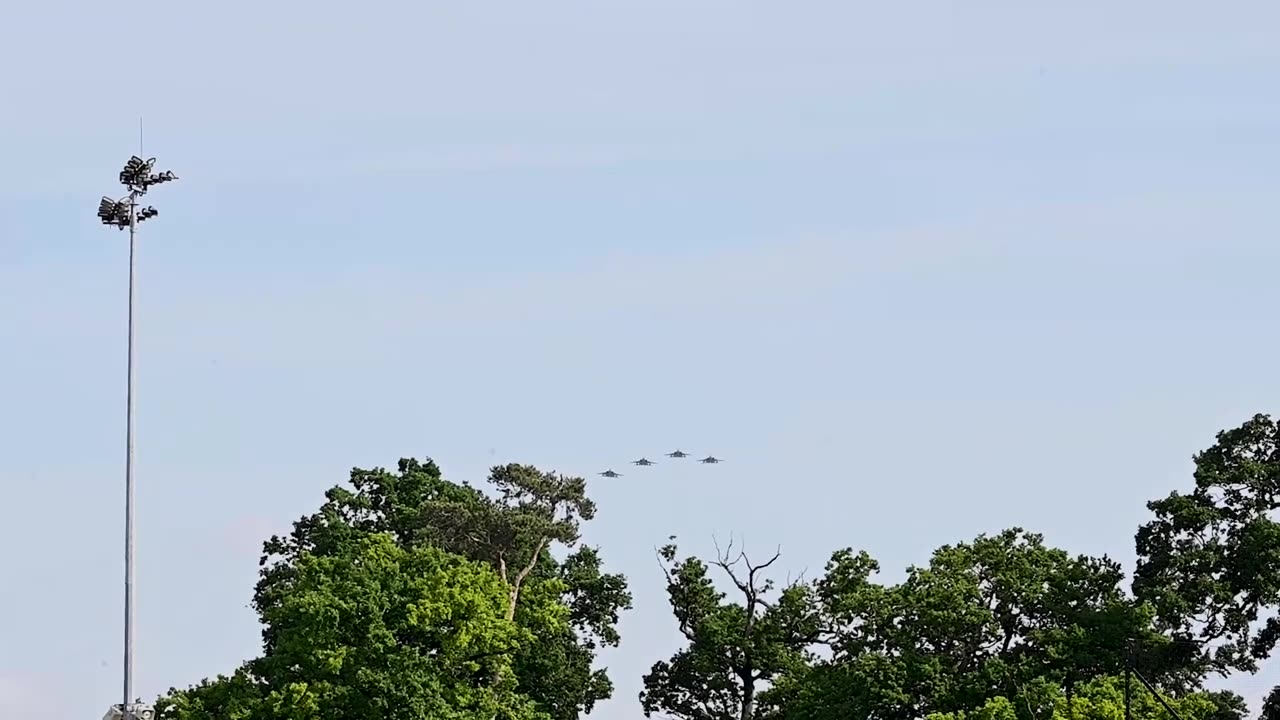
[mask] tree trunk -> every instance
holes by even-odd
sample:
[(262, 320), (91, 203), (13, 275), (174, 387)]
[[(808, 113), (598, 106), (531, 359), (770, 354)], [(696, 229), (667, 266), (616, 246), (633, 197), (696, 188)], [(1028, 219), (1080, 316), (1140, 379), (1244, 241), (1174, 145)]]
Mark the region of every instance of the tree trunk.
[[(508, 621), (513, 622), (523, 583), (536, 566), (542, 551), (548, 542), (547, 538), (541, 538), (534, 549), (533, 555), (528, 564), (520, 570), (510, 584), (511, 585), (506, 617)], [(503, 569), (504, 580), (506, 575), (504, 562)]]

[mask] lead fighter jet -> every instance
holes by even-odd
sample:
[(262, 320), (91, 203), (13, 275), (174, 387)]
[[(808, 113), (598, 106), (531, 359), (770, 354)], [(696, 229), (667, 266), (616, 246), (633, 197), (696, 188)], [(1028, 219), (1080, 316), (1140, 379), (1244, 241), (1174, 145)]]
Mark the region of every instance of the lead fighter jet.
[(600, 473), (597, 473), (601, 476), (613, 478), (621, 477), (621, 474), (615, 472), (610, 469)]
[(665, 454), (669, 457), (676, 458), (683, 458), (688, 457), (688, 454), (682, 451), (677, 449), (676, 451)]
[(723, 461), (713, 456), (709, 456), (705, 458), (698, 461), (701, 463), (706, 464), (715, 464)]
[(643, 457), (638, 460), (632, 462), (632, 464), (640, 466), (650, 466), (656, 464), (653, 462)]

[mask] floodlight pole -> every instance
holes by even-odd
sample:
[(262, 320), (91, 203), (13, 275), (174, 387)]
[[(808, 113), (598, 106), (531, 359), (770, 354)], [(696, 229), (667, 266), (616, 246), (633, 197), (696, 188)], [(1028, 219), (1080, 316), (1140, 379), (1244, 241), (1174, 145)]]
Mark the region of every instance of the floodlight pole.
[(172, 172), (152, 174), (154, 159), (146, 161), (134, 155), (120, 174), (120, 180), (129, 190), (128, 197), (117, 200), (103, 196), (97, 215), (105, 225), (129, 230), (129, 260), (127, 350), (125, 502), (125, 573), (123, 687), (122, 703), (110, 709), (106, 717), (111, 720), (152, 720), (155, 710), (149, 706), (134, 702), (133, 673), (135, 622), (135, 526), (134, 518), (135, 492), (134, 473), (135, 457), (134, 424), (135, 342), (135, 285), (138, 224), (159, 214), (153, 207), (139, 208), (139, 199), (152, 186), (178, 179)]
[(129, 269), (128, 292), (127, 365), (126, 411), (125, 528), (125, 578), (124, 623), (123, 691), (122, 704), (126, 720), (134, 720), (130, 708), (133, 701), (134, 582), (135, 573), (134, 558), (134, 460), (135, 456), (134, 435), (134, 387), (135, 269), (136, 240), (137, 228), (137, 193), (131, 190), (129, 198)]

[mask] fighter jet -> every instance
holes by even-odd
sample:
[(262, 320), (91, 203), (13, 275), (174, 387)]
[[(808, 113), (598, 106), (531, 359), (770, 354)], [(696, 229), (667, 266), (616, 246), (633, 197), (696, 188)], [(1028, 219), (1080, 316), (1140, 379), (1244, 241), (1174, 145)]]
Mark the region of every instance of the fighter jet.
[(656, 464), (653, 462), (643, 457), (635, 461), (632, 461), (632, 464), (640, 466), (650, 466)]
[(679, 450), (665, 454), (669, 457), (676, 458), (683, 458), (688, 457), (688, 454)]
[(621, 477), (621, 474), (615, 472), (610, 469), (600, 473), (597, 473), (601, 476), (613, 478)]
[(698, 461), (701, 463), (706, 464), (714, 464), (722, 462), (721, 460), (713, 456), (709, 456)]

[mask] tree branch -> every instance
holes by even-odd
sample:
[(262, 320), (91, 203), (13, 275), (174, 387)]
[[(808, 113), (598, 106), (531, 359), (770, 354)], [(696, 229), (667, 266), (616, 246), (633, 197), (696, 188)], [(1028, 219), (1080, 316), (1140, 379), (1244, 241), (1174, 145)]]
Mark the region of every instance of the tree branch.
[(548, 541), (544, 536), (538, 542), (528, 564), (522, 569), (518, 573), (514, 583), (518, 587), (535, 568), (540, 556)]
[[(660, 550), (655, 546), (655, 557), (663, 574), (667, 584), (670, 589), (675, 583), (668, 568), (664, 562)], [(691, 642), (695, 640), (695, 636), (692, 629), (684, 619), (680, 619), (679, 626), (679, 630), (683, 636)], [(678, 617), (681, 614), (677, 612)]]
[[(547, 537), (542, 537), (538, 542), (527, 565), (519, 571), (511, 584), (510, 599), (507, 611), (507, 620), (510, 621), (514, 619), (516, 609), (523, 582), (535, 567), (543, 549), (548, 541)], [(503, 570), (505, 578), (505, 564)]]
[[(781, 557), (780, 546), (769, 560), (759, 565), (753, 565), (744, 550), (739, 550), (737, 556), (733, 557), (733, 542), (731, 536), (729, 545), (723, 551), (713, 536), (713, 542), (717, 550), (717, 559), (712, 563), (722, 569), (738, 589), (745, 597), (749, 603), (758, 603), (767, 608), (772, 606), (759, 596), (765, 589), (756, 586), (756, 574), (770, 567)], [(745, 582), (733, 569), (740, 564), (744, 564), (747, 569)]]

